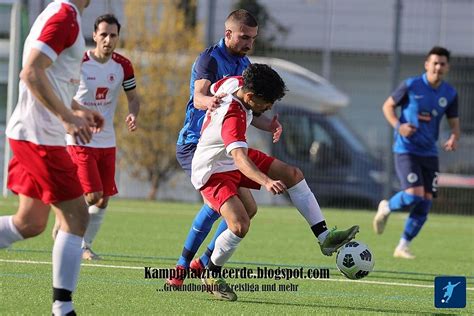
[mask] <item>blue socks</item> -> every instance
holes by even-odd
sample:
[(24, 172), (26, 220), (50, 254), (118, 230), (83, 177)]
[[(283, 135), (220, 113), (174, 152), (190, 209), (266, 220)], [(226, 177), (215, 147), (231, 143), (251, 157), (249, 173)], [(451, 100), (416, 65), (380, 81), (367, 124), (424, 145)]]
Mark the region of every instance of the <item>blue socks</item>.
[(423, 200), (417, 204), (411, 212), (405, 223), (405, 228), (403, 233), (402, 238), (408, 241), (410, 241), (417, 236), (423, 225), (427, 219), (428, 213), (432, 205), (432, 200), (421, 199)]
[(406, 191), (401, 191), (392, 196), (392, 197), (389, 201), (389, 207), (391, 211), (396, 211), (406, 209), (410, 210), (414, 207), (421, 201), (423, 200), (423, 198), (419, 196), (410, 194), (405, 192)]
[[(189, 268), (189, 265), (194, 256), (202, 243), (207, 236), (211, 229), (213, 224), (220, 216), (218, 213), (213, 210), (206, 204), (204, 204), (199, 212), (196, 216), (194, 220), (191, 228), (187, 236), (182, 253), (177, 263), (185, 268)], [(212, 242), (212, 250), (214, 247), (215, 237)]]
[(209, 244), (206, 251), (200, 258), (201, 261), (204, 266), (207, 266), (209, 262), (211, 256), (214, 249), (216, 240), (222, 232), (226, 230), (228, 227), (225, 221), (226, 220), (222, 220), (217, 229), (215, 233), (213, 238)]

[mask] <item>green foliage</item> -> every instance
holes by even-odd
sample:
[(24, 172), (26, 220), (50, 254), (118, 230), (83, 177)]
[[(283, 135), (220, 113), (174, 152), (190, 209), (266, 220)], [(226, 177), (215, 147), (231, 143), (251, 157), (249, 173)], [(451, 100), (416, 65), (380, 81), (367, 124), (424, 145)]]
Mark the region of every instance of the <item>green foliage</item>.
[[(199, 27), (190, 26), (186, 18), (186, 9), (177, 1), (140, 0), (140, 1), (125, 1), (125, 25), (126, 39), (124, 46), (134, 64), (138, 90), (141, 102), (141, 109), (137, 120), (138, 130), (134, 133), (127, 132), (123, 125), (123, 120), (126, 116), (128, 110), (125, 106), (121, 107), (116, 118), (118, 144), (120, 151), (121, 168), (128, 171), (132, 176), (151, 183), (150, 198), (154, 198), (159, 185), (169, 177), (178, 166), (175, 157), (175, 146), (178, 133), (184, 119), (185, 107), (189, 97), (189, 78), (192, 63), (203, 47)], [(122, 104), (127, 102), (123, 97)]]

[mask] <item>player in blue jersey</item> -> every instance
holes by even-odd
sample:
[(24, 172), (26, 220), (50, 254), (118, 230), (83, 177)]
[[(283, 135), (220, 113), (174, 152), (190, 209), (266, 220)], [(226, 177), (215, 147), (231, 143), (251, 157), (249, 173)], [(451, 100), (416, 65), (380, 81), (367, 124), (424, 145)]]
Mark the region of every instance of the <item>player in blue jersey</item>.
[[(239, 75), (251, 64), (246, 54), (252, 49), (258, 30), (258, 24), (255, 18), (246, 10), (240, 9), (230, 13), (225, 22), (225, 36), (216, 44), (208, 48), (199, 55), (192, 67), (190, 83), (190, 96), (187, 104), (184, 125), (179, 134), (176, 150), (177, 159), (181, 166), (188, 176), (191, 176), (191, 163), (200, 135), (205, 112), (219, 107), (222, 95), (212, 96), (209, 91), (211, 84), (225, 77)], [(221, 216), (205, 202), (194, 220), (185, 242), (182, 254), (177, 263), (176, 270), (183, 270), (189, 268), (199, 270), (204, 268), (207, 264), (214, 248), (214, 243), (219, 234), (227, 229), (226, 221), (221, 222), (213, 239), (208, 246), (206, 252), (199, 258), (192, 260), (198, 249), (210, 231), (214, 222)], [(258, 128), (273, 133), (273, 142), (278, 141), (282, 132), (282, 128), (275, 115), (272, 120), (264, 116), (260, 116), (251, 123)], [(239, 188), (239, 195), (250, 217), (254, 216), (257, 211), (257, 206), (248, 188)], [(184, 279), (181, 277), (167, 279), (168, 283), (174, 286), (181, 286)]]
[[(433, 47), (427, 55), (425, 63), (426, 73), (420, 76), (407, 79), (401, 84), (385, 102), (383, 106), (383, 112), (387, 121), (395, 128), (395, 140), (393, 148), (395, 156), (395, 168), (403, 189), (387, 200), (382, 200), (373, 221), (373, 226), (376, 233), (381, 234), (384, 230), (388, 217), (392, 211), (409, 210), (410, 214), (406, 221), (405, 228), (399, 243), (394, 252), (394, 257), (409, 259), (416, 258), (409, 250), (410, 243), (417, 235), (427, 219), (428, 213), (432, 205), (432, 200), (436, 195), (436, 186), (439, 167), (437, 145), (440, 124), (442, 117), (446, 115), (451, 131), (450, 137), (444, 144), (444, 151), (455, 151), (460, 135), (458, 112), (458, 98), (456, 90), (443, 80), (449, 69), (450, 52), (442, 47)], [(398, 118), (395, 111), (398, 106), (402, 109)]]

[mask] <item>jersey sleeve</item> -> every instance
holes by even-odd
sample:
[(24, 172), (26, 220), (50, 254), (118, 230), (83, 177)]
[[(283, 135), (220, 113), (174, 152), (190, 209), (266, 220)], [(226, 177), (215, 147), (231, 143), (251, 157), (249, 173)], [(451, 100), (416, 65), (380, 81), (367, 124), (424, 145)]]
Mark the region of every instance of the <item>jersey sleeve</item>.
[(458, 95), (456, 94), (451, 102), (446, 109), (446, 111), (445, 113), (447, 118), (457, 118), (458, 116)]
[(391, 95), (394, 100), (396, 105), (399, 106), (403, 104), (407, 103), (408, 99), (408, 86), (406, 82), (404, 80), (398, 87)]
[(122, 65), (124, 72), (124, 79), (122, 83), (122, 84), (124, 91), (127, 91), (132, 90), (136, 88), (136, 82), (134, 74), (134, 71), (132, 63), (128, 60), (125, 60), (122, 64)]
[(206, 79), (213, 83), (218, 80), (217, 75), (218, 71), (218, 67), (216, 59), (206, 52), (202, 53), (196, 61), (195, 65), (195, 69), (196, 73), (195, 80)]
[(247, 127), (246, 122), (246, 116), (238, 106), (230, 105), (228, 111), (223, 120), (221, 134), (227, 153), (230, 153), (233, 149), (238, 148), (248, 148), (248, 145), (246, 141), (246, 136), (245, 136)]
[(33, 47), (38, 49), (45, 54), (54, 62), (59, 54), (64, 50), (74, 44), (79, 33), (79, 26), (76, 17), (76, 13), (73, 8), (68, 7), (67, 5), (63, 5), (59, 11), (50, 17), (44, 25), (38, 38), (33, 44)]

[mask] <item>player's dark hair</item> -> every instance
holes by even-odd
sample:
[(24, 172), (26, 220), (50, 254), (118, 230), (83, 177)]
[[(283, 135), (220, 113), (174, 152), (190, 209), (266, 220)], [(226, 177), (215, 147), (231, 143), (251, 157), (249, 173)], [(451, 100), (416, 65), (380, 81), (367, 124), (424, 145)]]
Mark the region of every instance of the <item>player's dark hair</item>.
[(446, 57), (448, 62), (449, 62), (450, 58), (450, 51), (443, 47), (438, 46), (434, 46), (428, 53), (426, 57), (427, 60), (431, 54), (432, 55), (444, 56)]
[(226, 19), (226, 22), (231, 22), (229, 21), (237, 22), (241, 23), (249, 27), (257, 27), (258, 23), (255, 17), (248, 11), (244, 9), (238, 9), (231, 12)]
[(115, 24), (117, 25), (118, 33), (120, 33), (121, 25), (116, 17), (112, 14), (105, 14), (96, 18), (94, 25), (94, 32), (96, 32), (99, 24), (103, 22), (105, 22), (109, 24)]
[(283, 80), (276, 71), (266, 64), (252, 64), (244, 70), (243, 75), (244, 84), (243, 87), (244, 91), (250, 91), (267, 102), (272, 103), (283, 98), (287, 89)]

